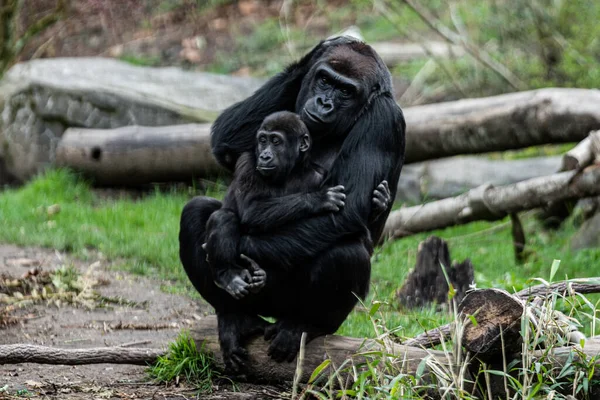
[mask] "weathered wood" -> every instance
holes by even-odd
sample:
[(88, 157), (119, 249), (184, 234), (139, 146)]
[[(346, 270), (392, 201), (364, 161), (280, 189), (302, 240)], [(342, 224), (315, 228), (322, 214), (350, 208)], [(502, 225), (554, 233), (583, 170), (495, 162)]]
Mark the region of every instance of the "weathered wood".
[(514, 184), (499, 187), (485, 186), (479, 187), (459, 196), (445, 199), (417, 206), (402, 208), (391, 213), (386, 223), (382, 237), (396, 239), (418, 233), (464, 224), (478, 220), (499, 220), (510, 214), (543, 206), (551, 202), (600, 195), (600, 167), (594, 167), (577, 176), (573, 171), (557, 173), (546, 177), (535, 178)]
[[(549, 143), (575, 142), (584, 139), (591, 130), (600, 128), (600, 111), (594, 104), (600, 104), (600, 91), (580, 89), (542, 89), (484, 98), (468, 99), (459, 101), (404, 108), (407, 125), (407, 140), (406, 163), (464, 154), (472, 154), (508, 150)], [(179, 176), (208, 175), (215, 172), (215, 165), (204, 137), (208, 137), (209, 125), (187, 125), (158, 128), (138, 127), (116, 132), (107, 130), (98, 132), (75, 129), (61, 144), (73, 150), (67, 155), (57, 156), (63, 163), (99, 176), (107, 175), (106, 182), (110, 183), (111, 174), (120, 179), (127, 174), (140, 173), (140, 180), (144, 173), (151, 174), (145, 179), (158, 180), (170, 180), (170, 175), (175, 174), (173, 179), (180, 179)], [(111, 151), (116, 155), (110, 159), (119, 162), (112, 166), (100, 166), (89, 161), (89, 147), (84, 144), (88, 138), (99, 145), (111, 144)], [(197, 160), (191, 157), (195, 150), (185, 147), (198, 145)], [(124, 133), (138, 135), (132, 144)], [(126, 163), (130, 157), (129, 168), (120, 168), (119, 164)], [(158, 173), (164, 162), (167, 166), (164, 173)], [(85, 154), (72, 154), (83, 150)], [(161, 152), (156, 146), (165, 147)]]
[(100, 364), (100, 363), (146, 365), (153, 363), (160, 356), (165, 355), (165, 350), (140, 348), (109, 347), (99, 348), (75, 349), (67, 349), (44, 346), (25, 344), (12, 344), (10, 345), (0, 345), (0, 365), (5, 364), (30, 363), (47, 364), (60, 365), (58, 364), (69, 365)]
[(531, 91), (526, 91), (490, 97), (468, 99), (451, 102), (409, 107), (404, 110), (407, 126), (406, 163), (464, 154), (472, 154), (513, 149), (551, 143), (579, 142), (585, 138), (591, 130), (600, 129), (600, 91), (596, 90), (551, 88)]
[(589, 165), (594, 161), (595, 155), (594, 151), (592, 147), (593, 137), (600, 135), (600, 131), (593, 131), (575, 147), (567, 152), (563, 157), (562, 163), (560, 171), (580, 170)]
[[(401, 360), (402, 370), (408, 374), (415, 374), (419, 365), (424, 358), (429, 356), (433, 357), (446, 366), (448, 362), (444, 352), (397, 344), (387, 340), (385, 349), (376, 341), (369, 339), (353, 338), (334, 335), (327, 335), (316, 338), (306, 345), (301, 378), (299, 382), (306, 383), (315, 369), (326, 359), (331, 359), (331, 367), (324, 371), (326, 377), (334, 369), (343, 365), (348, 366), (359, 363), (364, 362), (365, 358), (360, 354), (369, 351), (382, 352), (382, 355), (391, 354)], [(269, 343), (260, 336), (249, 341), (246, 347), (249, 354), (247, 374), (247, 380), (254, 382), (288, 382), (293, 380), (296, 370), (297, 361), (276, 363), (267, 354)], [(202, 346), (215, 355), (215, 360), (221, 369), (223, 366), (218, 339), (216, 318), (206, 317), (190, 332), (197, 344), (198, 348)]]
[(542, 284), (526, 288), (516, 293), (516, 296), (525, 299), (532, 297), (546, 297), (556, 293), (562, 296), (573, 296), (576, 294), (587, 294), (600, 293), (600, 278), (585, 278), (583, 279), (575, 279), (567, 281), (559, 282), (549, 285)]
[[(589, 135), (576, 146), (563, 155), (561, 166), (558, 172), (569, 171), (581, 172), (586, 167), (593, 163), (600, 153), (600, 131), (591, 131)], [(572, 200), (551, 202), (539, 213), (538, 218), (543, 221), (545, 228), (558, 228), (571, 214), (575, 206), (575, 201), (571, 199)]]
[(82, 172), (95, 180), (99, 184), (135, 184), (162, 181), (190, 180), (195, 177), (215, 175), (222, 171), (213, 156), (210, 146), (210, 124), (187, 124), (163, 127), (149, 127), (131, 126), (110, 130), (96, 130), (73, 128), (67, 130), (59, 143), (56, 154), (56, 165), (67, 166)]
[(446, 242), (439, 237), (431, 236), (419, 244), (416, 264), (397, 294), (400, 304), (409, 308), (419, 307), (429, 303), (443, 304), (448, 302), (449, 281), (455, 289), (455, 295), (453, 300), (459, 303), (474, 280), (473, 267), (469, 259), (462, 263), (451, 265), (450, 253)]
[(452, 333), (451, 331), (452, 327), (451, 324), (448, 324), (425, 332), (420, 334), (413, 338), (407, 340), (403, 342), (404, 345), (409, 346), (413, 346), (426, 348), (430, 348), (438, 345), (444, 341), (450, 339)]
[[(462, 340), (463, 346), (482, 360), (491, 360), (497, 357), (501, 357), (503, 352), (507, 355), (519, 353), (522, 346), (522, 340), (520, 332), (521, 319), (524, 311), (524, 303), (504, 290), (495, 289), (473, 290), (467, 294), (459, 306), (459, 312), (466, 317)], [(472, 318), (477, 322), (473, 324)]]

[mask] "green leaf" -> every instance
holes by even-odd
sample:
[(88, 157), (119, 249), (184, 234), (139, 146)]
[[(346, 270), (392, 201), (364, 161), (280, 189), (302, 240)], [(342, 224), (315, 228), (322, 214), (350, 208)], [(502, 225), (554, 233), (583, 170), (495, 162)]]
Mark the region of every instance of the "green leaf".
[(314, 382), (319, 376), (323, 370), (329, 366), (331, 361), (330, 359), (325, 359), (320, 365), (316, 367), (311, 376), (308, 382), (309, 384)]
[(549, 281), (552, 282), (557, 271), (560, 265), (561, 260), (558, 260), (554, 259), (551, 268), (550, 278)]
[(375, 315), (381, 306), (382, 302), (378, 301), (373, 301), (373, 303), (371, 308), (369, 311), (369, 316), (372, 317)]

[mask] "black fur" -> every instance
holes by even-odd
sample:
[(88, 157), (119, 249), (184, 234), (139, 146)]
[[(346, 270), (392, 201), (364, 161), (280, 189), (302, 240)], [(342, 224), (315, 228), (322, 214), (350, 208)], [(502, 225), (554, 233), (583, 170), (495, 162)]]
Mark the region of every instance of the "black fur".
[[(256, 152), (243, 153), (237, 161), (234, 178), (223, 201), (222, 208), (214, 212), (208, 220), (206, 229), (207, 233), (206, 251), (215, 283), (236, 299), (241, 299), (249, 294), (259, 292), (266, 283), (266, 272), (257, 264), (240, 258), (239, 243), (241, 234), (252, 234), (260, 232), (272, 232), (279, 227), (310, 216), (314, 214), (338, 211), (344, 204), (345, 195), (342, 186), (319, 190), (324, 177), (311, 161), (309, 153), (310, 145), (310, 135), (305, 125), (296, 114), (283, 111), (268, 116), (258, 130)], [(260, 166), (269, 168), (267, 172), (261, 172)], [(277, 140), (277, 144), (272, 143), (272, 139)]]
[[(240, 236), (239, 251), (257, 261), (267, 273), (267, 285), (258, 293), (237, 301), (214, 285), (212, 275), (202, 248), (206, 235), (205, 226), (210, 214), (220, 208), (220, 203), (208, 198), (195, 198), (188, 203), (182, 212), (180, 238), (180, 257), (189, 278), (204, 298), (215, 307), (219, 321), (219, 332), (224, 354), (242, 354), (225, 360), (232, 372), (243, 368), (243, 345), (248, 333), (265, 329), (263, 321), (252, 319), (258, 315), (275, 317), (279, 322), (267, 328), (266, 337), (271, 340), (269, 354), (276, 360), (288, 360), (294, 357), (299, 347), (299, 336), (306, 331), (309, 338), (322, 334), (335, 332), (355, 305), (358, 297), (364, 298), (368, 290), (373, 239), (378, 241), (390, 208), (372, 218), (372, 190), (383, 180), (388, 180), (393, 202), (404, 157), (404, 117), (392, 94), (391, 76), (378, 55), (368, 45), (345, 38), (339, 38), (321, 43), (302, 59), (271, 79), (252, 96), (224, 111), (213, 126), (212, 143), (215, 156), (222, 165), (232, 169), (242, 153), (252, 151), (255, 135), (264, 117), (276, 111), (289, 110), (302, 115), (313, 136), (312, 158), (325, 172), (325, 186), (345, 185), (347, 197), (345, 206), (340, 212), (311, 216), (270, 231), (254, 232)], [(335, 122), (320, 125), (306, 119), (304, 107), (319, 96), (337, 96), (340, 90), (318, 89), (316, 84), (317, 70), (323, 65), (352, 80), (361, 88), (352, 102), (336, 104)], [(321, 112), (318, 107), (310, 112)]]

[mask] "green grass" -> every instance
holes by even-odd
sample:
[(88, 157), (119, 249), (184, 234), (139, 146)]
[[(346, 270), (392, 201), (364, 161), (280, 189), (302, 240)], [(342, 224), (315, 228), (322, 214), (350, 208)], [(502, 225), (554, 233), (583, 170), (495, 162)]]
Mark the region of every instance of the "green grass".
[(169, 345), (168, 353), (164, 356), (159, 357), (155, 364), (148, 369), (149, 374), (157, 383), (170, 383), (180, 378), (194, 385), (200, 393), (212, 392), (213, 386), (213, 381), (221, 376), (215, 371), (213, 358), (209, 353), (205, 352), (202, 348), (198, 351), (196, 344), (187, 331), (183, 331), (179, 335), (176, 340)]
[[(19, 189), (0, 192), (0, 241), (26, 245), (40, 245), (74, 253), (78, 257), (95, 261), (99, 252), (109, 259), (116, 260), (118, 267), (142, 275), (149, 274), (165, 280), (163, 290), (171, 292), (186, 290), (193, 292), (178, 259), (178, 224), (182, 207), (197, 191), (173, 191), (164, 193), (157, 190), (138, 200), (99, 198), (86, 183), (67, 171), (59, 170), (49, 172)], [(422, 234), (387, 243), (377, 250), (373, 258), (371, 293), (365, 304), (368, 309), (373, 299), (383, 302), (381, 322), (391, 329), (399, 327), (398, 335), (410, 336), (446, 322), (451, 318), (447, 313), (437, 312), (434, 307), (419, 311), (399, 309), (395, 294), (416, 262), (417, 244), (432, 233), (448, 240), (452, 259), (460, 261), (470, 257), (474, 265), (478, 287), (495, 287), (518, 290), (526, 286), (532, 277), (549, 278), (553, 259), (563, 260), (555, 279), (600, 276), (600, 250), (595, 249), (572, 252), (569, 248), (569, 240), (577, 228), (571, 220), (559, 231), (542, 231), (531, 212), (522, 216), (527, 236), (527, 251), (531, 254), (524, 264), (515, 264), (511, 242), (510, 225), (507, 220), (495, 222), (478, 222), (426, 234)], [(369, 318), (363, 307), (358, 307), (340, 329), (339, 333), (352, 336), (371, 336), (373, 332)], [(206, 194), (215, 197), (222, 197), (222, 191), (211, 188)], [(60, 211), (56, 213), (48, 212), (48, 206), (60, 205)]]

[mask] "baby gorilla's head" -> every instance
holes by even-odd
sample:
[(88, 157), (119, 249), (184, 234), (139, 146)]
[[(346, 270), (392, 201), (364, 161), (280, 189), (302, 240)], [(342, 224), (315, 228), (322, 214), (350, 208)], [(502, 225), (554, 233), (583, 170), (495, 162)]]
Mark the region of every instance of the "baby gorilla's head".
[(273, 182), (281, 182), (288, 177), (293, 169), (305, 161), (307, 153), (311, 145), (310, 135), (306, 126), (297, 114), (286, 111), (282, 111), (270, 115), (265, 118), (257, 133), (256, 158), (256, 169), (262, 176)]

